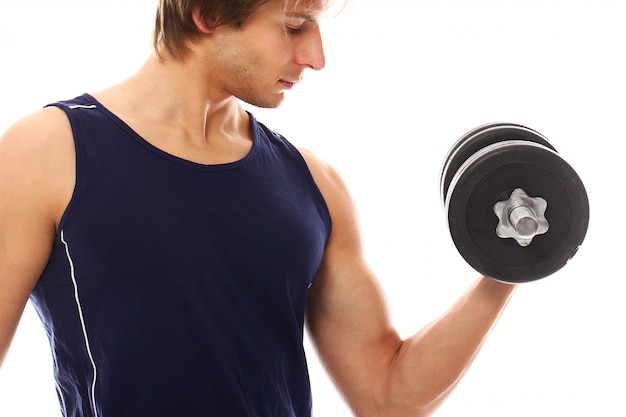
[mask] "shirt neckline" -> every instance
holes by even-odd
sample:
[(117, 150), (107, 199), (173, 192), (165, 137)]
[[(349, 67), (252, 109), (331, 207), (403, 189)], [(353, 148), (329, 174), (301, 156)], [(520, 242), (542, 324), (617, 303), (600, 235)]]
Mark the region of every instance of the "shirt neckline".
[(247, 164), (252, 161), (258, 152), (261, 142), (259, 125), (256, 119), (250, 112), (246, 111), (250, 121), (251, 134), (253, 143), (251, 148), (247, 154), (239, 160), (231, 162), (216, 164), (205, 164), (194, 162), (167, 152), (150, 143), (118, 116), (111, 111), (90, 94), (86, 93), (82, 95), (89, 101), (94, 103), (109, 118), (129, 134), (129, 136), (150, 151), (162, 157), (171, 161), (188, 167), (194, 169), (206, 171), (220, 171), (238, 168)]

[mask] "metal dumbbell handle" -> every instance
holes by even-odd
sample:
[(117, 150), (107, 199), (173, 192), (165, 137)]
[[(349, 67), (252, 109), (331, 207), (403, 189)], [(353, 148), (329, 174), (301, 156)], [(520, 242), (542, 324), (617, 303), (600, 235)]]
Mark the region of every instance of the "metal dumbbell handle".
[(519, 188), (514, 190), (509, 199), (505, 201), (501, 201), (495, 204), (494, 211), (499, 220), (496, 230), (496, 234), (501, 238), (514, 238), (520, 246), (525, 247), (529, 245), (535, 236), (546, 233), (549, 229), (549, 225), (545, 217), (545, 213), (547, 206), (547, 201), (540, 197), (529, 197), (525, 191)]

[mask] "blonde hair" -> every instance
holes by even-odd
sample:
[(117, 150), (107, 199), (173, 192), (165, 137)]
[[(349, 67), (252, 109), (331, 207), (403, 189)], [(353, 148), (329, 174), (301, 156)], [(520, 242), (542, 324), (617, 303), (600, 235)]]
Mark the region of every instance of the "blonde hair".
[[(208, 28), (214, 29), (220, 25), (240, 26), (259, 10), (271, 3), (281, 1), (285, 7), (289, 4), (296, 6), (305, 0), (159, 0), (153, 37), (153, 47), (157, 57), (163, 57), (162, 52), (165, 51), (178, 60), (184, 60), (189, 51), (187, 42), (199, 39), (203, 34), (194, 22), (193, 16), (194, 8), (198, 7), (199, 17)], [(326, 8), (330, 0), (318, 0), (318, 4), (322, 7)], [(313, 4), (313, 0), (306, 0)]]

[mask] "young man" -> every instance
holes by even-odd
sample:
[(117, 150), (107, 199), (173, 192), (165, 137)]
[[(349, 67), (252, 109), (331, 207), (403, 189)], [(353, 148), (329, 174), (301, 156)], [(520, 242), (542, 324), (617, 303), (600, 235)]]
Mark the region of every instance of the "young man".
[(14, 124), (0, 141), (0, 358), (4, 358), (29, 295), (40, 314), (52, 346), (59, 399), (65, 416), (244, 416), (299, 417), (311, 415), (311, 398), (302, 338), (305, 319), (325, 365), (357, 416), (429, 416), (451, 391), (473, 359), (516, 287), (480, 278), (446, 314), (410, 338), (402, 341), (391, 325), (378, 283), (364, 260), (354, 208), (344, 184), (334, 170), (310, 152), (296, 149), (284, 138), (259, 123), (239, 105), (242, 101), (261, 107), (277, 107), (307, 69), (322, 70), (325, 60), (318, 21), (326, 5), (320, 0), (259, 0), (237, 1), (161, 0), (155, 33), (155, 53), (134, 76), (107, 90), (54, 104)]

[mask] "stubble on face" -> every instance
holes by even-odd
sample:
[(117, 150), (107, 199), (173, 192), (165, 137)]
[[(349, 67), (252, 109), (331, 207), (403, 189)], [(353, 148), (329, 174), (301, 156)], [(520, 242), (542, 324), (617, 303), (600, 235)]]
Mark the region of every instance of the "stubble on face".
[(232, 27), (225, 29), (216, 43), (215, 55), (206, 59), (217, 61), (220, 72), (218, 76), (226, 93), (257, 107), (268, 108), (276, 108), (283, 102), (285, 91), (293, 87), (293, 83), (300, 80), (304, 68), (292, 64), (293, 58), (289, 43), (289, 36), (285, 27), (285, 15), (292, 13), (304, 15), (325, 9), (326, 0), (292, 0), (285, 2), (277, 0), (267, 5), (240, 28)]
[(236, 33), (233, 37), (222, 38), (218, 44), (218, 52), (222, 63), (221, 68), (224, 79), (223, 85), (227, 93), (243, 101), (255, 106), (263, 108), (276, 108), (283, 102), (283, 94), (273, 94), (268, 88), (272, 80), (265, 75), (268, 71), (267, 60), (251, 46), (237, 39)]

